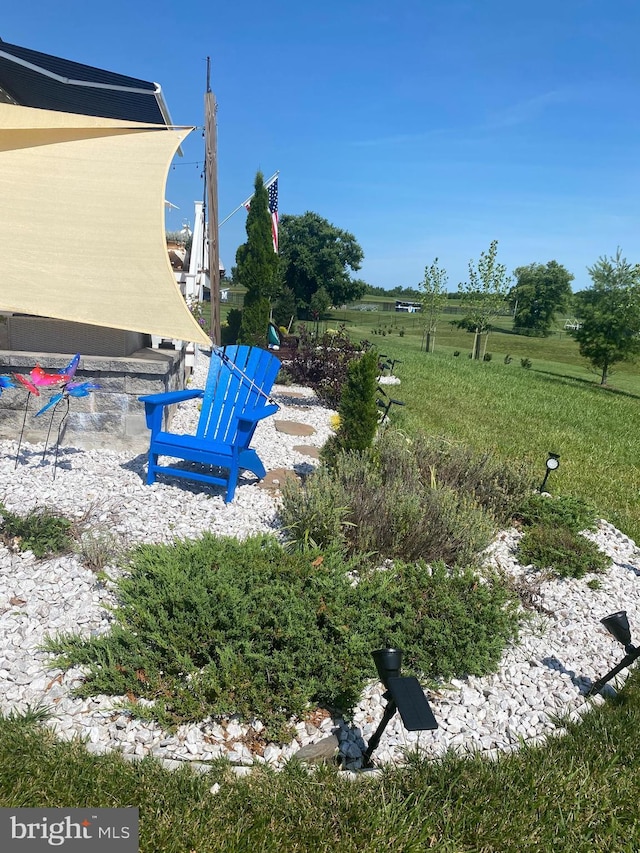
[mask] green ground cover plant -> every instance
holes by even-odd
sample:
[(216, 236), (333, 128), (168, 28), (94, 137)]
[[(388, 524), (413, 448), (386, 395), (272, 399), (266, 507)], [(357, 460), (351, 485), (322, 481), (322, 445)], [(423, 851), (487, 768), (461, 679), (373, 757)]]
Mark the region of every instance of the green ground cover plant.
[(526, 529), (524, 535), (518, 544), (518, 561), (524, 565), (532, 565), (537, 569), (542, 571), (546, 570), (555, 576), (579, 578), (590, 572), (604, 572), (611, 562), (598, 548), (595, 543), (565, 527), (539, 524)]
[[(245, 541), (205, 535), (201, 540), (180, 542), (170, 546), (141, 546), (133, 551), (127, 577), (118, 582), (119, 607), (114, 611), (115, 623), (110, 634), (87, 640), (67, 635), (49, 639), (46, 647), (57, 655), (56, 666), (86, 665), (90, 670), (78, 693), (82, 696), (101, 694), (129, 696), (131, 712), (157, 719), (166, 726), (203, 719), (212, 714), (240, 714), (246, 721), (257, 717), (267, 726), (266, 737), (289, 738), (287, 719), (318, 705), (348, 711), (360, 695), (366, 679), (375, 676), (370, 651), (389, 641), (404, 649), (408, 666), (425, 675), (445, 677), (490, 671), (496, 665), (504, 645), (518, 633), (514, 598), (495, 577), (480, 584), (472, 570), (399, 564), (388, 572), (375, 571), (358, 561), (345, 562), (338, 552), (288, 552), (272, 537), (253, 537)], [(153, 700), (154, 706), (140, 705), (134, 698)]]
[(35, 509), (24, 515), (15, 514), (7, 510), (4, 505), (0, 502), (0, 536), (3, 542), (10, 547), (16, 547), (23, 551), (30, 550), (37, 558), (42, 558), (48, 555), (64, 553), (70, 550), (73, 544), (72, 529), (72, 522), (55, 512), (43, 507)]
[(582, 499), (568, 495), (562, 495), (553, 497), (536, 493), (527, 496), (514, 514), (514, 519), (527, 526), (537, 525), (560, 526), (577, 533), (583, 530), (595, 530), (597, 522), (597, 511), (592, 504)]
[(524, 534), (518, 545), (518, 559), (524, 565), (532, 565), (538, 570), (550, 572), (559, 577), (572, 577), (579, 578), (590, 572), (603, 572), (610, 564), (610, 560), (602, 553), (594, 542), (580, 535), (580, 531), (595, 529), (597, 520), (595, 508), (582, 499), (565, 496), (553, 497), (533, 493), (527, 497), (515, 515), (515, 520), (524, 526)]
[[(437, 850), (446, 853), (534, 853), (551, 850), (561, 853), (591, 853), (595, 850), (635, 853), (640, 847), (640, 819), (637, 808), (640, 797), (640, 687), (634, 671), (616, 701), (590, 711), (579, 723), (566, 722), (567, 735), (550, 739), (544, 746), (522, 746), (517, 752), (494, 760), (449, 754), (439, 761), (426, 761), (410, 757), (406, 767), (386, 770), (381, 778), (348, 783), (335, 768), (321, 767), (312, 774), (293, 761), (281, 773), (258, 767), (248, 777), (236, 779), (223, 762), (216, 762), (208, 775), (195, 774), (188, 766), (176, 771), (166, 771), (151, 758), (132, 764), (118, 754), (90, 755), (80, 741), (59, 742), (52, 731), (32, 720), (0, 718), (0, 806), (5, 807), (138, 807), (140, 812), (140, 853), (210, 851), (218, 853), (366, 853)], [(221, 786), (217, 795), (209, 792), (214, 782)]]

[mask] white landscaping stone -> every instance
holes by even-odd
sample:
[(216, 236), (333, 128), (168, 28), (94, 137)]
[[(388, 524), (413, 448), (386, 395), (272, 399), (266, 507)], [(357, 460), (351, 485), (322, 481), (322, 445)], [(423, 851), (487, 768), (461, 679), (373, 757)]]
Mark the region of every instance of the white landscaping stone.
[[(584, 579), (551, 580), (540, 584), (538, 602), (545, 610), (523, 625), (519, 642), (506, 650), (496, 673), (482, 677), (457, 678), (427, 696), (441, 728), (433, 732), (408, 734), (396, 714), (373, 755), (375, 764), (402, 764), (407, 747), (437, 757), (452, 746), (462, 750), (476, 749), (492, 756), (561, 732), (551, 720), (564, 714), (576, 719), (593, 704), (602, 704), (602, 697), (585, 700), (587, 685), (620, 661), (623, 651), (598, 622), (603, 616), (625, 607), (632, 627), (640, 632), (640, 553), (634, 542), (604, 520), (594, 532), (585, 534), (614, 560), (609, 571), (597, 577), (601, 588), (589, 590)], [(251, 754), (245, 743), (264, 727), (257, 721), (245, 725), (235, 718), (184, 728), (180, 737), (163, 732), (157, 724), (134, 719), (117, 708), (118, 697), (102, 696), (81, 701), (70, 694), (82, 681), (84, 670), (79, 667), (67, 672), (48, 668), (52, 656), (40, 650), (46, 634), (79, 633), (98, 637), (112, 628), (116, 566), (107, 567), (111, 582), (103, 583), (75, 554), (39, 562), (30, 552), (14, 552), (0, 545), (0, 709), (4, 713), (44, 705), (52, 709), (49, 724), (63, 740), (81, 736), (93, 754), (115, 749), (134, 758), (150, 752), (172, 766), (225, 755), (240, 765), (233, 772), (250, 772)], [(74, 519), (87, 515), (89, 527), (110, 531), (125, 548), (138, 543), (170, 543), (177, 538), (196, 538), (206, 531), (243, 538), (254, 533), (277, 532), (277, 497), (256, 487), (255, 477), (242, 478), (232, 504), (225, 504), (217, 487), (188, 490), (166, 483), (144, 485), (146, 459), (106, 450), (80, 451), (62, 441), (55, 481), (50, 466), (40, 466), (43, 446), (23, 444), (21, 463), (15, 468), (16, 441), (0, 441), (0, 494), (7, 509), (19, 513), (30, 507), (47, 505)], [(267, 743), (259, 761), (280, 767), (301, 748), (335, 733), (348, 768), (360, 766), (365, 745), (380, 722), (386, 702), (383, 687), (376, 681), (366, 687), (354, 712), (352, 725), (327, 717), (317, 726), (297, 721), (297, 740), (283, 747)], [(281, 408), (277, 418), (306, 423), (316, 430), (306, 441), (319, 448), (331, 434), (331, 411), (316, 403), (313, 393), (303, 388), (273, 389)], [(268, 470), (296, 465), (310, 471), (315, 461), (292, 450), (300, 439), (276, 431), (272, 418), (259, 423), (253, 443)], [(521, 580), (534, 579), (535, 574), (515, 562), (515, 549), (522, 534), (515, 529), (502, 532), (486, 552), (487, 563)], [(199, 415), (196, 401), (179, 405), (171, 428), (177, 431), (192, 431)], [(201, 387), (209, 359), (198, 356), (193, 387)], [(626, 669), (614, 685), (621, 685), (628, 673)]]

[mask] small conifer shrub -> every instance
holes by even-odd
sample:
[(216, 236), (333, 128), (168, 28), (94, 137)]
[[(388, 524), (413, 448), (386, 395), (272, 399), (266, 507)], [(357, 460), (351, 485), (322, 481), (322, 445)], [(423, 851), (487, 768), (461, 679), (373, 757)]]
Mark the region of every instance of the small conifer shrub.
[(339, 451), (365, 451), (372, 445), (377, 430), (378, 414), (376, 395), (378, 368), (378, 353), (371, 348), (358, 359), (350, 363), (347, 372), (347, 379), (342, 391), (339, 409), (339, 426), (336, 434), (330, 437), (322, 451), (321, 458), (330, 465)]

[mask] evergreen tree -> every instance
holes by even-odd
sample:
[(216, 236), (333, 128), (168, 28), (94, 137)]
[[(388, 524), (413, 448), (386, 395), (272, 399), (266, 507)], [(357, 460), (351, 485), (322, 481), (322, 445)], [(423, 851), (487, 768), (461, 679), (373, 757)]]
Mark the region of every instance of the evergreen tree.
[(273, 309), (273, 317), (274, 321), (278, 327), (283, 326), (287, 328), (296, 316), (296, 302), (295, 295), (290, 288), (283, 286), (275, 303)]
[(349, 364), (346, 382), (342, 390), (339, 408), (340, 423), (337, 433), (326, 442), (321, 455), (324, 462), (331, 465), (340, 451), (362, 451), (371, 446), (375, 437), (378, 421), (378, 411), (376, 399), (378, 368), (378, 355), (376, 351), (370, 350)]
[(268, 194), (262, 173), (257, 171), (254, 187), (254, 192), (246, 222), (247, 241), (238, 248), (236, 255), (236, 267), (233, 271), (235, 279), (247, 289), (244, 300), (243, 316), (238, 340), (242, 343), (265, 347), (270, 309), (270, 300), (276, 296), (279, 284), (278, 272), (279, 268), (279, 259), (273, 248), (271, 217), (268, 206)]
[(593, 368), (600, 372), (600, 385), (606, 385), (611, 367), (618, 362), (630, 360), (640, 353), (640, 266), (629, 264), (618, 249), (615, 258), (601, 257), (588, 271), (593, 282), (593, 286), (577, 295), (580, 326), (573, 334), (579, 345), (581, 355), (589, 360)]

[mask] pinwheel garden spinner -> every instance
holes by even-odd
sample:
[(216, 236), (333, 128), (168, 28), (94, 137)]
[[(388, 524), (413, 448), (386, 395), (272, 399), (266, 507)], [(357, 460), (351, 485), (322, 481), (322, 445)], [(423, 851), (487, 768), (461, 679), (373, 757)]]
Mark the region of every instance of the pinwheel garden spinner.
[(35, 413), (35, 418), (47, 411), (51, 409), (51, 417), (42, 458), (44, 462), (55, 415), (60, 404), (66, 403), (66, 410), (58, 423), (53, 476), (56, 471), (61, 431), (69, 412), (71, 397), (85, 397), (100, 387), (97, 383), (86, 381), (79, 382), (74, 380), (75, 375), (80, 359), (80, 354), (76, 354), (65, 368), (58, 372), (48, 373), (37, 363), (27, 376), (15, 373), (11, 376), (0, 376), (0, 391), (6, 387), (18, 387), (15, 382), (22, 386), (28, 391), (16, 457), (16, 468), (18, 463), (30, 400), (32, 395), (41, 396), (41, 389), (47, 389), (55, 391), (44, 405)]

